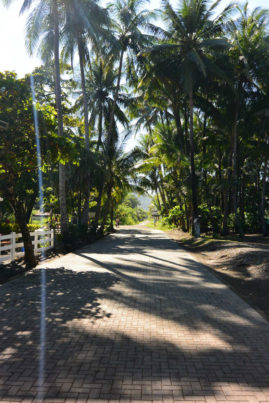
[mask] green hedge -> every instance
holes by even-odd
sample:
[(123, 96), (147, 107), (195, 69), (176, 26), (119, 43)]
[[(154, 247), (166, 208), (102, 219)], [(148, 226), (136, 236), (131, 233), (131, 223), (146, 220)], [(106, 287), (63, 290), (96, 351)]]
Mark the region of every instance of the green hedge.
[[(7, 235), (11, 233), (12, 232), (20, 233), (21, 232), (19, 227), (18, 224), (14, 223), (0, 223), (0, 234), (5, 235)], [(28, 227), (30, 232), (34, 232), (36, 230), (40, 228), (40, 225), (34, 224), (29, 224)]]

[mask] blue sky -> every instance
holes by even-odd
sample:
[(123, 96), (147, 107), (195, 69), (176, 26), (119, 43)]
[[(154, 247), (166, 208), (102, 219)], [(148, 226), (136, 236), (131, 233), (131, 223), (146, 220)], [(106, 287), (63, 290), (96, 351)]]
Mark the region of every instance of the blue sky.
[[(37, 56), (30, 57), (27, 53), (25, 46), (24, 32), (25, 28), (26, 16), (19, 16), (20, 3), (21, 5), (23, 0), (14, 0), (14, 4), (8, 9), (5, 8), (0, 0), (0, 71), (9, 70), (13, 70), (17, 72), (19, 76), (23, 76), (25, 74), (32, 71), (34, 67), (40, 65), (40, 61)], [(268, 8), (269, 4), (268, 0), (249, 0), (249, 4), (251, 8), (258, 7)], [(150, 5), (153, 8), (158, 8), (160, 5), (159, 0), (151, 0)], [(223, 7), (231, 1), (228, 0), (223, 0), (221, 4)], [(177, 0), (171, 2), (173, 3)]]

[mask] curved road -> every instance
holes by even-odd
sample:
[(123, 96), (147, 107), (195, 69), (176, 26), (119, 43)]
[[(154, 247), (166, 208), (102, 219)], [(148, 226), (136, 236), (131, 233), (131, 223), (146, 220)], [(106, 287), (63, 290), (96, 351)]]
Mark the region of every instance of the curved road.
[(191, 255), (181, 249), (162, 232), (137, 226), (120, 228), (116, 233), (81, 250), (46, 263), (46, 337), (44, 349), (44, 384), (41, 393), (38, 385), (40, 336), (40, 288), (41, 266), (25, 276), (14, 280), (0, 287), (0, 401), (16, 401), (31, 402), (39, 399), (49, 402), (109, 402), (161, 401), (166, 402), (192, 401), (217, 402), (269, 402), (269, 326), (267, 322), (202, 265), (196, 262)]

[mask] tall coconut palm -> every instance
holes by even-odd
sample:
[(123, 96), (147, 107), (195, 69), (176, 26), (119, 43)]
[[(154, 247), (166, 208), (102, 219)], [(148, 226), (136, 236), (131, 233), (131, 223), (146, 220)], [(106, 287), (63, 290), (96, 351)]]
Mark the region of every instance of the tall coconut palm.
[[(55, 86), (55, 93), (58, 124), (58, 133), (60, 137), (64, 137), (62, 103), (60, 67), (60, 28), (62, 21), (62, 1), (58, 0), (23, 0), (20, 13), (23, 13), (28, 10), (34, 5), (34, 9), (31, 12), (28, 17), (26, 28), (27, 44), (29, 51), (32, 55), (37, 46), (43, 59), (53, 56), (54, 60)], [(59, 162), (59, 194), (61, 221), (61, 231), (66, 232), (68, 224), (68, 219), (66, 201), (65, 167), (65, 166)], [(3, 0), (7, 6), (15, 0)]]
[[(91, 61), (91, 67), (89, 70), (86, 80), (86, 89), (87, 105), (90, 112), (90, 126), (93, 132), (97, 134), (97, 151), (98, 151), (103, 141), (104, 130), (109, 126), (112, 106), (114, 102), (116, 87), (117, 71), (113, 68), (112, 61), (105, 58), (97, 57)], [(126, 128), (128, 124), (128, 120), (121, 106), (126, 106), (129, 102), (129, 96), (121, 91), (118, 95), (118, 100), (115, 106), (115, 118)], [(79, 97), (77, 101), (76, 106), (80, 108), (83, 103), (82, 97)]]
[[(105, 139), (104, 133), (109, 127), (112, 109), (114, 104), (113, 136), (114, 140), (117, 140), (117, 134), (115, 134), (116, 120), (120, 122), (124, 127), (128, 127), (128, 120), (124, 111), (122, 110), (121, 105), (125, 106), (128, 102), (128, 98), (126, 94), (118, 92), (116, 104), (115, 102), (115, 93), (117, 89), (116, 84), (117, 76), (117, 72), (113, 67), (113, 59), (108, 64), (107, 59), (98, 58), (92, 61), (86, 82), (86, 91), (89, 111), (91, 111), (90, 116), (90, 125), (93, 132), (97, 133), (98, 138), (96, 152), (98, 152)], [(101, 179), (98, 189), (98, 196), (95, 219), (95, 223), (97, 227), (100, 211), (105, 177), (103, 177), (103, 182)], [(107, 168), (110, 157), (107, 149), (104, 155), (105, 168)], [(78, 107), (82, 105), (82, 98), (80, 97), (77, 102)]]
[(114, 39), (111, 43), (114, 55), (119, 58), (118, 72), (117, 79), (116, 90), (114, 96), (114, 100), (111, 111), (109, 127), (108, 126), (107, 146), (109, 149), (109, 143), (112, 142), (112, 137), (114, 117), (117, 102), (121, 83), (125, 54), (128, 53), (129, 59), (137, 55), (148, 43), (149, 37), (141, 29), (146, 29), (149, 21), (153, 14), (147, 10), (143, 9), (145, 0), (116, 0), (114, 3), (110, 4), (109, 8), (112, 14), (113, 22), (112, 26), (114, 35)]
[[(117, 130), (115, 117), (120, 90), (124, 63), (124, 58), (127, 53), (130, 59), (131, 56), (136, 56), (147, 42), (147, 35), (141, 31), (141, 28), (146, 28), (146, 26), (151, 14), (146, 10), (142, 9), (143, 0), (117, 0), (116, 2), (109, 5), (112, 16), (113, 22), (112, 24), (113, 34), (110, 40), (110, 55), (113, 56), (114, 62), (119, 60), (116, 81), (116, 85), (110, 110), (109, 123), (106, 129), (106, 135), (104, 143), (105, 161), (105, 170), (109, 176), (112, 171), (112, 156), (114, 152), (114, 146), (117, 141)], [(100, 190), (99, 194), (102, 194), (104, 185), (104, 183), (100, 185)]]
[(63, 39), (63, 55), (65, 59), (70, 58), (73, 65), (73, 63), (75, 52), (78, 51), (81, 80), (81, 85), (83, 101), (83, 107), (86, 149), (89, 150), (89, 133), (88, 110), (88, 101), (86, 92), (85, 65), (89, 58), (89, 45), (90, 43), (96, 47), (97, 46), (100, 35), (109, 24), (108, 12), (103, 8), (99, 6), (95, 0), (65, 0), (64, 2), (65, 22), (62, 35)]
[[(233, 84), (232, 104), (234, 113), (231, 137), (232, 143), (231, 155), (232, 169), (232, 194), (233, 212), (235, 216), (235, 225), (237, 230), (243, 235), (243, 230), (238, 215), (238, 128), (239, 120), (247, 116), (242, 116), (242, 107), (245, 103), (250, 87), (254, 90), (256, 96), (263, 93), (262, 83), (265, 72), (264, 70), (260, 71), (258, 66), (268, 66), (268, 40), (267, 35), (268, 11), (256, 7), (251, 13), (248, 7), (247, 1), (244, 6), (237, 6), (236, 8), (239, 13), (239, 18), (229, 22), (229, 31), (232, 46), (230, 50), (230, 57), (233, 68), (231, 80)], [(263, 63), (259, 62), (263, 59)]]
[[(109, 20), (107, 12), (104, 8), (100, 7), (95, 0), (63, 0), (63, 6), (65, 17), (65, 21), (62, 34), (63, 40), (63, 56), (71, 58), (72, 64), (76, 50), (78, 51), (80, 70), (82, 95), (83, 101), (84, 126), (85, 136), (85, 144), (86, 150), (89, 154), (89, 128), (88, 105), (88, 101), (86, 92), (85, 65), (89, 57), (89, 42), (96, 47), (101, 33), (105, 31), (105, 29), (109, 24)], [(89, 189), (90, 185), (88, 185), (83, 212), (83, 223), (87, 224), (88, 220), (89, 204)]]
[(101, 227), (103, 228), (106, 222), (107, 216), (110, 215), (110, 224), (109, 226), (110, 230), (113, 230), (114, 213), (116, 206), (116, 201), (120, 194), (122, 194), (128, 191), (134, 190), (135, 187), (134, 180), (132, 185), (130, 179), (135, 176), (135, 165), (138, 160), (141, 156), (140, 150), (134, 149), (128, 152), (124, 152), (125, 145), (123, 139), (113, 143), (113, 153), (111, 150), (110, 159), (110, 168), (107, 172), (105, 185), (107, 197), (106, 200), (103, 213), (103, 222)]
[(195, 169), (195, 150), (193, 126), (194, 104), (194, 94), (201, 80), (213, 73), (214, 75), (221, 72), (212, 61), (211, 55), (220, 49), (227, 48), (228, 44), (227, 40), (221, 36), (223, 19), (226, 17), (232, 8), (228, 7), (218, 16), (213, 19), (212, 15), (220, 0), (216, 2), (209, 8), (207, 0), (181, 0), (179, 9), (175, 11), (170, 4), (168, 0), (164, 0), (163, 5), (163, 10), (165, 19), (168, 26), (167, 30), (158, 29), (156, 32), (160, 33), (166, 39), (163, 43), (152, 48), (152, 52), (161, 54), (163, 55), (161, 63), (168, 63), (171, 71), (175, 71), (175, 77), (178, 81), (188, 97), (189, 115), (189, 142), (191, 173), (193, 234), (197, 236), (199, 231), (195, 231), (194, 222), (198, 220), (198, 192), (197, 179)]

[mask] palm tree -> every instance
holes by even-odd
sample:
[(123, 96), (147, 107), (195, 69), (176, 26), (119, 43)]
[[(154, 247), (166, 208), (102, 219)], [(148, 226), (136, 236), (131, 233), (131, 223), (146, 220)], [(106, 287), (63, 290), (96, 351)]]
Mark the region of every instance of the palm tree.
[(110, 168), (107, 173), (105, 186), (107, 192), (107, 196), (104, 208), (103, 215), (102, 229), (103, 229), (107, 219), (108, 213), (110, 216), (110, 221), (109, 230), (113, 230), (114, 213), (117, 199), (120, 199), (119, 195), (123, 195), (128, 191), (134, 190), (136, 188), (135, 183), (131, 184), (130, 179), (135, 176), (135, 167), (136, 163), (141, 156), (140, 150), (134, 149), (129, 152), (124, 152), (124, 140), (121, 140), (114, 144), (113, 151), (110, 156)]
[(75, 52), (78, 51), (80, 71), (83, 102), (84, 125), (85, 131), (85, 140), (86, 148), (89, 152), (89, 133), (88, 110), (88, 101), (86, 92), (85, 65), (89, 58), (89, 42), (95, 47), (98, 46), (98, 40), (100, 35), (109, 24), (109, 20), (107, 12), (104, 8), (100, 7), (95, 0), (70, 0), (64, 2), (65, 22), (63, 30), (63, 53), (64, 59), (71, 58), (72, 65), (73, 63)]
[(182, 0), (179, 8), (176, 12), (167, 0), (164, 0), (164, 16), (168, 26), (168, 30), (157, 29), (156, 32), (160, 33), (166, 39), (161, 45), (157, 45), (151, 49), (151, 53), (162, 55), (162, 66), (166, 65), (166, 70), (169, 70), (169, 74), (173, 73), (175, 78), (179, 82), (181, 87), (188, 96), (189, 116), (189, 145), (191, 172), (192, 206), (192, 231), (195, 236), (199, 235), (199, 230), (194, 228), (194, 224), (198, 219), (199, 215), (198, 208), (198, 192), (197, 179), (195, 169), (195, 150), (193, 126), (194, 106), (194, 94), (202, 80), (212, 74), (221, 73), (212, 60), (212, 56), (218, 49), (224, 49), (228, 47), (228, 41), (219, 37), (222, 32), (222, 24), (224, 17), (231, 11), (229, 6), (218, 16), (212, 19), (212, 14), (220, 1), (216, 1), (209, 9), (207, 6), (207, 0)]
[[(37, 46), (43, 59), (54, 56), (55, 93), (58, 124), (58, 133), (60, 137), (64, 137), (62, 103), (61, 85), (60, 68), (60, 57), (59, 53), (60, 41), (60, 26), (62, 22), (62, 1), (58, 0), (38, 0), (36, 5), (29, 15), (27, 22), (27, 45), (31, 55)], [(59, 162), (59, 195), (61, 219), (61, 230), (63, 233), (67, 231), (68, 221), (66, 199), (65, 166)], [(31, 6), (36, 2), (33, 0), (23, 0), (20, 13), (23, 13), (31, 8)], [(6, 5), (8, 5), (14, 0), (3, 0)]]
[[(91, 65), (86, 80), (86, 90), (87, 106), (90, 113), (90, 126), (93, 133), (98, 137), (96, 151), (98, 151), (103, 141), (104, 129), (108, 127), (110, 119), (112, 107), (114, 102), (116, 87), (117, 71), (114, 69), (112, 64), (113, 60), (100, 57), (96, 58), (91, 61)], [(129, 96), (122, 92), (118, 94), (118, 99), (115, 106), (115, 117), (124, 127), (128, 127), (128, 120), (125, 113), (121, 107), (127, 106), (129, 102)], [(82, 97), (79, 97), (76, 103), (76, 107), (81, 108), (83, 101)]]
[[(136, 56), (142, 48), (148, 42), (148, 38), (146, 34), (141, 32), (141, 27), (146, 28), (147, 22), (151, 14), (145, 10), (140, 10), (144, 0), (118, 0), (114, 3), (108, 6), (112, 14), (113, 23), (112, 24), (113, 34), (110, 38), (110, 51), (108, 56), (112, 57), (112, 66), (119, 59), (118, 69), (116, 77), (116, 85), (113, 91), (113, 101), (110, 105), (108, 125), (106, 127), (106, 135), (104, 143), (105, 167), (106, 177), (111, 177), (112, 171), (112, 162), (116, 144), (118, 139), (118, 135), (115, 117), (118, 117), (117, 104), (120, 97), (120, 91), (124, 62), (124, 57), (127, 53), (129, 59), (135, 55)], [(103, 191), (104, 184), (100, 184), (99, 195), (99, 200)], [(108, 186), (108, 195), (111, 194), (110, 189), (112, 188)], [(96, 224), (99, 216), (99, 210), (96, 216)], [(98, 201), (100, 207), (101, 200)]]
[[(88, 105), (88, 100), (86, 91), (85, 66), (87, 60), (89, 60), (89, 51), (88, 46), (90, 41), (96, 48), (101, 33), (104, 32), (105, 27), (109, 25), (109, 21), (107, 11), (103, 8), (99, 6), (95, 0), (63, 0), (63, 5), (65, 16), (65, 23), (63, 29), (63, 44), (64, 42), (63, 54), (64, 58), (70, 57), (73, 65), (74, 54), (76, 50), (78, 50), (80, 70), (82, 95), (83, 101), (84, 128), (85, 134), (85, 144), (86, 150), (89, 154), (89, 128)], [(89, 200), (89, 188), (86, 193), (86, 197), (83, 212), (83, 223), (88, 224)]]
[(107, 147), (109, 148), (109, 144), (112, 140), (112, 136), (114, 120), (114, 116), (120, 88), (125, 54), (128, 53), (127, 57), (131, 59), (139, 53), (149, 42), (149, 37), (140, 28), (146, 29), (150, 18), (154, 14), (142, 8), (144, 4), (144, 0), (117, 0), (108, 6), (112, 14), (113, 21), (112, 28), (114, 32), (114, 35), (111, 39), (111, 48), (115, 58), (119, 57), (119, 61), (117, 81), (111, 112), (107, 138)]
[[(117, 102), (115, 102), (115, 93), (117, 89), (115, 82), (117, 79), (117, 73), (113, 66), (113, 60), (104, 58), (100, 58), (92, 61), (88, 76), (86, 82), (86, 91), (89, 111), (91, 111), (90, 118), (90, 125), (93, 132), (97, 133), (98, 138), (97, 142), (96, 151), (98, 153), (102, 143), (104, 147), (104, 131), (107, 130), (110, 124), (111, 112), (114, 104), (113, 137), (114, 141), (117, 141), (118, 135), (116, 132), (116, 120), (120, 122), (126, 129), (128, 125), (128, 120), (125, 112), (121, 106), (126, 106), (128, 103), (128, 99), (127, 95), (118, 91)], [(104, 186), (105, 176), (103, 176), (103, 180), (100, 181), (98, 188), (98, 195), (95, 219), (95, 224), (97, 228), (101, 208), (101, 204)], [(103, 149), (104, 165), (104, 173), (110, 160), (108, 151)], [(80, 97), (77, 101), (77, 107), (82, 106), (82, 98)]]
[(235, 20), (230, 21), (229, 28), (229, 32), (232, 46), (230, 50), (230, 57), (233, 68), (231, 79), (233, 86), (233, 92), (230, 96), (234, 98), (233, 105), (233, 109), (234, 113), (231, 137), (232, 143), (231, 153), (232, 171), (232, 194), (233, 212), (235, 216), (235, 228), (243, 235), (242, 225), (238, 216), (238, 128), (239, 120), (242, 119), (242, 110), (249, 92), (249, 88), (252, 87), (257, 95), (263, 93), (262, 86), (264, 71), (261, 73), (257, 68), (260, 64), (261, 57), (263, 60), (263, 65), (268, 67), (268, 45), (266, 37), (266, 27), (268, 20), (268, 11), (256, 7), (251, 13), (249, 10), (247, 1), (244, 6), (237, 6), (236, 8), (239, 13), (239, 17)]

